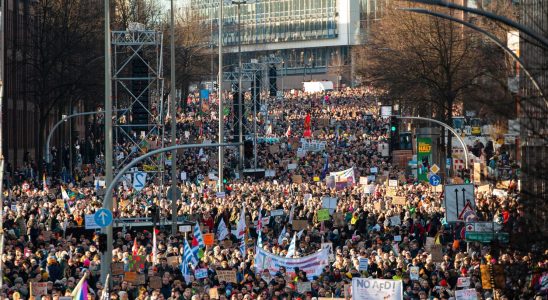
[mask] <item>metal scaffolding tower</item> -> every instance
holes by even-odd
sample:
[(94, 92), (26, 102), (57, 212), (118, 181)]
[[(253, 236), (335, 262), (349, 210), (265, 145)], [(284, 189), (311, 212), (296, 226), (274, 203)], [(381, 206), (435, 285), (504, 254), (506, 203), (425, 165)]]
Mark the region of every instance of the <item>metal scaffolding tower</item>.
[[(164, 100), (164, 91), (162, 49), (163, 34), (159, 31), (146, 30), (142, 24), (136, 23), (131, 23), (127, 31), (112, 31), (112, 72), (114, 109), (123, 108), (128, 109), (113, 116), (114, 140), (114, 167), (115, 173), (134, 158), (152, 149), (164, 147), (165, 135), (165, 119), (168, 102)], [(149, 174), (148, 178), (152, 181), (157, 174), (163, 174), (166, 159), (163, 155), (158, 159), (148, 159), (141, 168)], [(124, 149), (131, 149), (130, 153), (123, 153)], [(162, 181), (164, 176), (159, 176)]]

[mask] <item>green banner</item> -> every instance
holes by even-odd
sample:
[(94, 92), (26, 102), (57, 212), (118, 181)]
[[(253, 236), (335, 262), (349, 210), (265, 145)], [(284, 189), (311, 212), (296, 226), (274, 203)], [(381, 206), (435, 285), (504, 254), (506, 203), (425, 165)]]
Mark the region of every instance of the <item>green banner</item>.
[(432, 163), (432, 157), (431, 159), (432, 149), (432, 138), (417, 138), (417, 172), (419, 181), (428, 181), (428, 175), (430, 167)]

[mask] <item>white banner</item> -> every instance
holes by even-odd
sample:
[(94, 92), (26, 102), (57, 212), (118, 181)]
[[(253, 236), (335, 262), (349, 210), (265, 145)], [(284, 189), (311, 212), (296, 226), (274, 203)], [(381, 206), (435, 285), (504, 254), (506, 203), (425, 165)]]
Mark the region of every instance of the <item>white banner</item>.
[(329, 249), (323, 249), (318, 252), (308, 256), (300, 258), (287, 258), (278, 256), (268, 252), (256, 246), (256, 253), (255, 261), (256, 273), (261, 274), (265, 271), (268, 271), (271, 275), (275, 275), (279, 270), (280, 267), (285, 267), (287, 274), (295, 275), (295, 268), (298, 268), (306, 273), (309, 280), (312, 280), (315, 276), (319, 277), (324, 269), (329, 263), (328, 259)]
[(301, 141), (301, 145), (300, 149), (303, 151), (309, 151), (316, 152), (325, 150), (326, 145), (326, 141), (310, 140), (310, 141), (306, 139), (302, 138), (301, 137), (300, 143)]
[(356, 183), (354, 168), (353, 167), (342, 171), (336, 172), (330, 172), (329, 176), (334, 176), (335, 178), (335, 182), (349, 182), (349, 178), (351, 178), (352, 184)]
[(352, 300), (398, 300), (403, 299), (403, 290), (402, 281), (398, 280), (372, 279), (364, 278), (352, 278)]

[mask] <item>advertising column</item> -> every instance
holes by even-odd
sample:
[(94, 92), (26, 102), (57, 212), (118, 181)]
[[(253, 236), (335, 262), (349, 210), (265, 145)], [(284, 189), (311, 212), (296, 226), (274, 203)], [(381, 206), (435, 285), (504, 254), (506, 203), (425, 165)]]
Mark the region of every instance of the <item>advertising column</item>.
[(432, 139), (428, 137), (418, 137), (417, 140), (417, 172), (419, 181), (428, 181), (428, 175), (432, 161), (432, 154), (431, 156), (432, 148)]

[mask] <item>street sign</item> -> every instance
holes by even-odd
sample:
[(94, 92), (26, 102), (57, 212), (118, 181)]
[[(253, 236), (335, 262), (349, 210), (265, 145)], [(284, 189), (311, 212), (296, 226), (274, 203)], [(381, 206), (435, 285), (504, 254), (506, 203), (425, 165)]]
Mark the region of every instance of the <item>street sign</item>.
[(96, 216), (93, 214), (86, 214), (84, 220), (85, 229), (99, 229), (100, 227), (95, 221), (94, 217)]
[(503, 233), (499, 232), (499, 233), (477, 232), (467, 232), (466, 231), (465, 236), (467, 242), (475, 242), (488, 243), (495, 240), (498, 240), (503, 243), (508, 243), (509, 241), (509, 234), (507, 233)]
[(441, 179), (439, 175), (434, 174), (429, 177), (429, 181), (430, 185), (434, 186), (434, 187), (439, 185), (441, 183)]
[(113, 218), (112, 212), (110, 210), (104, 208), (98, 209), (94, 215), (94, 220), (97, 225), (101, 227), (105, 227), (109, 226), (112, 222)]
[(141, 191), (145, 186), (147, 177), (147, 173), (138, 171), (133, 174), (133, 188), (138, 191)]
[(437, 174), (438, 173), (440, 169), (437, 165), (438, 164), (434, 164), (430, 167), (430, 171), (435, 174)]
[[(175, 189), (175, 193), (176, 199), (178, 199), (180, 198), (182, 193), (180, 189), (177, 186)], [(172, 194), (172, 188), (170, 187), (167, 191), (167, 197), (169, 200), (173, 200), (172, 196), (173, 192)]]
[(494, 222), (468, 222), (470, 223), (466, 223), (466, 232), (490, 232), (488, 233), (500, 231), (503, 227), (499, 224)]
[(446, 212), (446, 222), (459, 222), (459, 216), (463, 215), (467, 203), (470, 202), (469, 206), (473, 210), (475, 209), (474, 188), (474, 184), (462, 184), (458, 185), (444, 185), (444, 204)]

